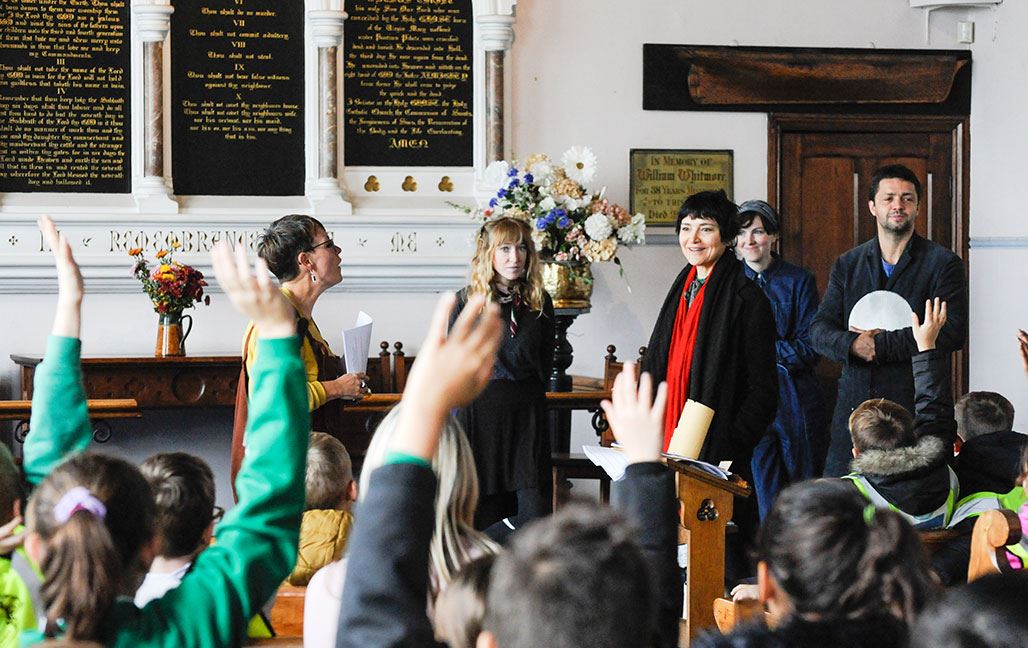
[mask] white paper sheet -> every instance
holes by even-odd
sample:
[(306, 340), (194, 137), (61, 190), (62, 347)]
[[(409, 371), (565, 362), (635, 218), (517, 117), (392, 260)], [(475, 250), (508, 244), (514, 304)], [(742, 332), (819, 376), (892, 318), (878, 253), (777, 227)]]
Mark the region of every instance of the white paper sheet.
[(367, 369), (368, 356), (370, 347), (373, 324), (373, 318), (362, 310), (358, 315), (354, 327), (342, 331), (344, 358), (346, 365), (347, 373), (365, 373)]
[(848, 320), (849, 326), (864, 330), (881, 329), (887, 331), (898, 330), (911, 327), (911, 308), (905, 299), (896, 293), (890, 291), (880, 290), (866, 294), (856, 303), (850, 313)]
[(596, 465), (602, 468), (614, 482), (623, 479), (628, 463), (628, 461), (624, 453), (614, 448), (589, 445), (583, 445), (582, 448), (585, 455)]

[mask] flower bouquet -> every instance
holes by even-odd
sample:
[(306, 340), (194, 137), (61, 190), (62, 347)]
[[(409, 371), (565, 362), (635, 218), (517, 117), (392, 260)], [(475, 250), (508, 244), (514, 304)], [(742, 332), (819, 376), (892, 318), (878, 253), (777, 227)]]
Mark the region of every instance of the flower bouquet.
[(645, 215), (633, 214), (604, 197), (605, 189), (595, 193), (586, 188), (596, 173), (596, 157), (588, 147), (575, 146), (563, 153), (560, 166), (543, 154), (530, 155), (523, 163), (500, 161), (490, 164), (485, 171), (484, 182), (498, 188), (486, 207), (473, 212), (481, 219), (508, 216), (525, 220), (532, 226), (533, 238), (543, 260), (576, 267), (592, 262), (614, 261), (620, 266), (617, 251), (619, 245), (643, 244), (645, 240)]
[(188, 265), (182, 264), (173, 260), (174, 250), (179, 249), (180, 245), (177, 241), (172, 243), (171, 250), (162, 249), (156, 253), (156, 263), (152, 270), (149, 262), (145, 259), (141, 248), (129, 249), (129, 255), (136, 259), (132, 272), (142, 283), (144, 292), (152, 299), (154, 311), (161, 315), (181, 313), (185, 308), (191, 308), (198, 302), (210, 303), (209, 295), (205, 297), (203, 289), (207, 285), (203, 273)]

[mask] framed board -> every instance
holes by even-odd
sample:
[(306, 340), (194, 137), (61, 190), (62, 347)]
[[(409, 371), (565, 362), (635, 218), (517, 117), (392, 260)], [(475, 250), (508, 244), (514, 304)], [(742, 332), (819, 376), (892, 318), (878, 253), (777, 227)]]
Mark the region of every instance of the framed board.
[(634, 213), (641, 212), (645, 214), (648, 226), (674, 225), (680, 207), (685, 198), (699, 191), (724, 189), (731, 200), (733, 193), (733, 152), (729, 150), (639, 149), (630, 149), (630, 211)]

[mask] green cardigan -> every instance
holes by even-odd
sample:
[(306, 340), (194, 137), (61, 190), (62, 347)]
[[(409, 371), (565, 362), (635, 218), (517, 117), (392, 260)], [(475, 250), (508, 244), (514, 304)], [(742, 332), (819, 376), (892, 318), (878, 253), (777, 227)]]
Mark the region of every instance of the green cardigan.
[[(286, 578), (295, 562), (300, 522), (304, 504), (304, 473), (309, 427), (305, 373), (295, 337), (259, 340), (260, 352), (250, 377), (252, 390), (247, 427), (248, 451), (236, 482), (239, 502), (217, 527), (217, 543), (200, 554), (179, 587), (138, 610), (129, 598), (118, 600), (104, 623), (97, 641), (107, 646), (141, 647), (176, 646), (239, 646), (245, 642), (247, 623)], [(65, 456), (85, 450), (91, 438), (80, 364), (80, 340), (51, 336), (45, 358), (36, 371), (31, 426), (24, 448), (25, 475), (32, 485), (38, 484)], [(41, 633), (23, 635), (23, 644), (42, 640)]]

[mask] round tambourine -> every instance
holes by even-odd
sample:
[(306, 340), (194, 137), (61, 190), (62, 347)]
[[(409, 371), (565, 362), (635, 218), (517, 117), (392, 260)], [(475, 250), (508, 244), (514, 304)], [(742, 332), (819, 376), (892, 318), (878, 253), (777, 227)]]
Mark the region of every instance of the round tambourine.
[(896, 293), (883, 290), (879, 290), (867, 294), (856, 303), (850, 313), (848, 323), (849, 327), (865, 330), (880, 329), (888, 331), (906, 328), (911, 326), (911, 308), (905, 299)]

